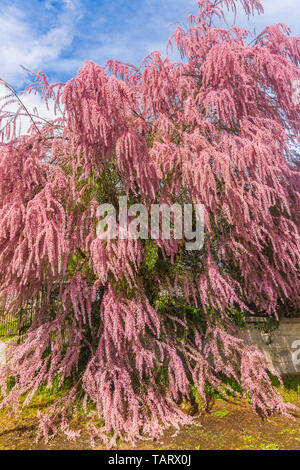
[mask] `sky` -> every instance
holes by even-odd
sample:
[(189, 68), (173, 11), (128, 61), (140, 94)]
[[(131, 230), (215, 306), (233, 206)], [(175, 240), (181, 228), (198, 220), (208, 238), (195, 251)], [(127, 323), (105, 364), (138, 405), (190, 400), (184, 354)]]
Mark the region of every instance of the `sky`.
[[(52, 82), (61, 81), (65, 82), (75, 75), (86, 60), (92, 60), (100, 65), (104, 64), (107, 59), (117, 59), (138, 65), (144, 57), (154, 50), (161, 50), (164, 54), (167, 40), (178, 24), (185, 25), (189, 13), (197, 14), (197, 0), (25, 0), (0, 0), (0, 57), (1, 63), (0, 76), (19, 91), (29, 82), (29, 76), (20, 66), (22, 65), (34, 71), (43, 70)], [(267, 25), (281, 22), (290, 25), (293, 35), (299, 35), (299, 0), (261, 0), (265, 9), (265, 14), (252, 18), (248, 24), (249, 29), (255, 28), (257, 33)], [(38, 97), (28, 97), (26, 102), (27, 106), (40, 105)], [(239, 13), (238, 18), (238, 26), (247, 27), (247, 17)]]

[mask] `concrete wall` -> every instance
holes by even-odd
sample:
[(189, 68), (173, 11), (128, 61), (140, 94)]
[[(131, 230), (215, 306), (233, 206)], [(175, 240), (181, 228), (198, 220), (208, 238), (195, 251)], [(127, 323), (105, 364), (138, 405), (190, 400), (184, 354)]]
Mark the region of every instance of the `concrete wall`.
[(248, 324), (247, 331), (252, 341), (264, 354), (268, 363), (281, 374), (294, 373), (300, 373), (300, 318), (295, 319), (287, 319), (281, 320), (279, 328), (270, 334), (264, 334), (261, 330), (257, 329), (257, 321), (254, 319)]

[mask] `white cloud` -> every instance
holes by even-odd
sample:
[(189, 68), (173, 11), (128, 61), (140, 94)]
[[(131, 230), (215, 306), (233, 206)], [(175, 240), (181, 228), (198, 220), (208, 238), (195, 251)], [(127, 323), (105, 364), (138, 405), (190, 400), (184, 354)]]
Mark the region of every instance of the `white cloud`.
[(258, 15), (251, 17), (249, 22), (245, 21), (242, 15), (238, 15), (238, 20), (240, 24), (248, 29), (251, 29), (251, 26), (255, 28), (257, 34), (268, 25), (282, 23), (287, 24), (291, 28), (293, 36), (299, 34), (299, 0), (260, 0), (264, 8), (264, 14)]
[[(25, 94), (23, 95), (18, 95), (19, 99), (20, 99), (24, 106), (19, 115), (17, 119), (17, 124), (16, 128), (19, 133), (23, 135), (27, 133), (29, 126), (33, 123), (28, 114), (28, 113), (32, 115), (32, 118), (36, 123), (41, 122), (45, 122), (46, 119), (50, 121), (56, 117), (54, 113), (54, 109), (53, 102), (49, 101), (49, 110), (45, 103), (41, 98), (40, 94)], [(14, 114), (19, 108), (21, 103), (14, 99), (15, 101), (5, 106), (5, 111)], [(0, 108), (4, 103), (4, 98), (10, 93), (8, 89), (2, 85), (0, 85)], [(4, 127), (6, 120), (0, 122), (0, 130)]]
[[(197, 14), (196, 0), (134, 0), (102, 0), (97, 3), (80, 0), (44, 0), (41, 10), (37, 11), (38, 3), (33, 0), (26, 2), (14, 0), (7, 6), (9, 0), (0, 0), (1, 11), (0, 22), (0, 53), (1, 65), (0, 76), (17, 88), (23, 88), (28, 76), (20, 67), (21, 64), (34, 71), (41, 69), (50, 75), (52, 79), (65, 80), (75, 74), (77, 69), (83, 65), (85, 60), (93, 60), (101, 65), (109, 58), (116, 58), (122, 61), (138, 64), (150, 51), (159, 50), (164, 54), (167, 40), (179, 22), (185, 26), (188, 13)], [(291, 26), (294, 35), (299, 31), (298, 20), (299, 0), (261, 0), (265, 9), (265, 14), (250, 19), (250, 23), (246, 21), (246, 17), (239, 11), (238, 24), (250, 29), (255, 25), (257, 33), (267, 25), (282, 22)], [(44, 117), (50, 116), (38, 96), (25, 96), (23, 101), (30, 109), (30, 113), (36, 105)], [(23, 131), (29, 122), (28, 118), (22, 117)], [(171, 56), (171, 60), (179, 60), (175, 51)], [(2, 93), (0, 88), (0, 98)]]
[[(51, 79), (67, 78), (76, 73), (77, 69), (84, 64), (85, 59), (93, 60), (102, 65), (109, 57), (138, 64), (151, 50), (159, 49), (164, 53), (167, 40), (178, 23), (185, 24), (189, 13), (197, 13), (197, 0), (141, 0), (137, 1), (113, 0), (103, 0), (99, 3), (80, 0), (46, 0), (39, 4), (34, 0), (22, 3), (28, 7), (20, 7), (21, 0), (14, 0), (7, 6), (8, 0), (0, 0), (1, 9), (0, 24), (0, 42), (1, 76), (16, 87), (22, 87), (27, 77), (20, 67), (20, 63), (33, 70), (42, 69), (51, 74)], [(255, 24), (257, 33), (268, 24), (282, 22), (291, 25), (293, 32), (297, 35), (299, 0), (261, 0), (265, 8), (265, 14), (250, 19), (250, 24), (246, 20), (245, 15), (238, 14), (238, 24), (251, 29)], [(36, 11), (40, 4), (42, 9)]]
[(300, 31), (299, 26), (299, 0), (264, 0), (263, 4), (265, 12), (264, 20), (268, 25), (270, 24), (283, 23), (288, 25), (291, 29), (293, 35), (299, 35)]
[(264, 7), (265, 13), (268, 16), (276, 15), (281, 14), (284, 16), (291, 14), (291, 16), (295, 16), (296, 11), (298, 11), (299, 7), (299, 0), (262, 0), (262, 3)]
[[(16, 86), (22, 86), (25, 79), (24, 71), (19, 67), (22, 65), (34, 70), (41, 68), (46, 67), (58, 60), (63, 50), (71, 45), (76, 29), (76, 24), (80, 16), (80, 4), (79, 0), (63, 0), (61, 13), (57, 16), (56, 25), (52, 25), (46, 32), (41, 33), (32, 20), (32, 12), (26, 13), (26, 8), (22, 9), (12, 6), (7, 7), (2, 10), (0, 20), (0, 43), (1, 75), (5, 80), (12, 83)], [(48, 8), (51, 8), (51, 2), (47, 2)]]

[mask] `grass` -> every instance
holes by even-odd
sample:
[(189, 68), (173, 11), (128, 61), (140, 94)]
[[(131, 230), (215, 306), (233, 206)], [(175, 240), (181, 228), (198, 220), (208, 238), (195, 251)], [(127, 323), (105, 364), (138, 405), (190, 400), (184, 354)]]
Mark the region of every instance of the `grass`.
[(210, 414), (215, 417), (222, 418), (228, 415), (228, 411), (226, 410), (221, 410), (213, 412)]
[[(219, 449), (246, 450), (267, 450), (300, 449), (300, 412), (296, 413), (294, 421), (286, 417), (276, 416), (263, 421), (258, 416), (253, 414), (249, 401), (230, 396), (223, 398), (216, 396), (212, 402), (210, 412), (201, 414), (196, 420), (197, 426), (184, 427), (175, 437), (173, 429), (167, 430), (161, 441), (146, 441), (138, 444), (137, 449), (162, 450), (174, 450), (178, 449), (193, 450)], [(36, 427), (37, 423), (36, 412), (45, 410), (61, 396), (63, 392), (56, 383), (51, 391), (41, 387), (30, 405), (16, 418), (9, 416), (7, 409), (0, 410), (0, 449), (90, 449), (90, 440), (85, 428), (87, 421), (83, 412), (79, 409), (72, 420), (72, 426), (76, 429), (82, 429), (81, 437), (75, 442), (69, 441), (61, 434), (55, 437), (47, 447), (42, 441), (35, 445)], [(291, 375), (284, 378), (285, 390), (281, 390), (284, 399), (300, 407), (300, 375)], [(123, 442), (118, 444), (118, 449), (130, 449), (130, 445)], [(97, 449), (103, 449), (101, 442), (97, 442)]]

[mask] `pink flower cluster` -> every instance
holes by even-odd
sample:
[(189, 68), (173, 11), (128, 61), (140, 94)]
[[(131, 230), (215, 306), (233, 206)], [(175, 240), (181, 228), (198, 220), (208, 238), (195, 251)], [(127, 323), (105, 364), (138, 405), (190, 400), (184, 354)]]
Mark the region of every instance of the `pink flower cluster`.
[[(1, 406), (12, 405), (16, 413), (20, 408), (19, 399), (26, 393), (25, 407), (42, 384), (49, 388), (58, 377), (62, 385), (67, 378), (73, 384), (70, 390), (45, 413), (40, 414), (40, 432), (47, 440), (57, 432), (58, 424), (70, 439), (79, 435), (69, 427), (69, 419), (83, 389), (85, 406), (94, 403), (88, 427), (93, 439), (97, 437), (112, 447), (120, 437), (134, 445), (137, 439), (158, 438), (167, 427), (191, 423), (193, 419), (180, 409), (179, 402), (190, 397), (190, 384), (206, 402), (205, 385), (223, 393), (227, 386), (223, 376), (235, 380), (251, 399), (255, 411), (287, 413), (288, 407), (271, 383), (262, 353), (238, 336), (227, 315), (227, 309), (235, 306), (248, 311), (252, 305), (270, 315), (278, 315), (278, 306), (288, 301), (296, 310), (300, 304), (300, 174), (299, 160), (294, 154), (299, 128), (299, 105), (293, 102), (293, 84), (299, 77), (300, 43), (284, 25), (270, 26), (250, 43), (248, 30), (215, 26), (213, 20), (222, 19), (227, 8), (235, 11), (240, 3), (248, 15), (263, 9), (259, 0), (198, 0), (199, 16), (189, 16), (189, 29), (177, 27), (168, 44), (176, 45), (183, 59), (181, 63), (173, 63), (156, 52), (147, 57), (138, 68), (110, 60), (104, 68), (88, 61), (67, 84), (49, 85), (44, 73), (39, 72), (27, 92), (41, 91), (46, 101), (53, 99), (62, 116), (47, 124), (33, 123), (26, 136), (16, 135), (16, 120), (11, 120), (3, 105), (0, 109), (0, 121), (4, 130), (0, 153), (0, 299), (6, 311), (20, 312), (30, 301), (34, 311), (32, 324), (21, 343), (11, 342), (7, 350), (7, 364), (0, 367)], [(162, 315), (150, 300), (141, 275), (146, 248), (141, 240), (101, 240), (96, 237), (97, 208), (101, 183), (111, 166), (120, 177), (114, 194), (107, 192), (107, 203), (120, 191), (144, 204), (174, 202), (184, 195), (189, 203), (205, 205), (205, 243), (196, 260), (196, 270), (175, 263), (181, 248), (177, 240), (155, 240), (156, 248), (172, 260), (175, 271), (160, 275), (155, 288), (167, 291), (170, 297), (185, 297), (185, 302), (206, 312), (205, 328), (200, 322), (190, 323), (183, 310), (179, 315)], [(7, 391), (7, 379), (12, 377), (14, 385)], [(103, 424), (96, 427), (95, 418)]]

